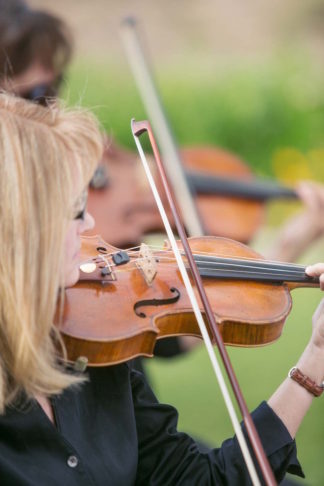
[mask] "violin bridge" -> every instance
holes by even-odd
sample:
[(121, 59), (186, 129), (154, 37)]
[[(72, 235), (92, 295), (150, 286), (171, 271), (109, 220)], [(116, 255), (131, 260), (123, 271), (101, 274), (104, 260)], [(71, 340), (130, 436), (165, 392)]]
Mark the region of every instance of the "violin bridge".
[(141, 271), (147, 284), (147, 285), (151, 285), (157, 273), (157, 265), (156, 261), (149, 248), (146, 244), (142, 243), (140, 247), (139, 253), (139, 257), (136, 263), (137, 268)]

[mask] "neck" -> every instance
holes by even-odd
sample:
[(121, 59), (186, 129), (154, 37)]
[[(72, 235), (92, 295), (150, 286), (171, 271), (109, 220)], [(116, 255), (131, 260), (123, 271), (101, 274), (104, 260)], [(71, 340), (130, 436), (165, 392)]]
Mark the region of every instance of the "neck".
[(317, 278), (309, 277), (305, 272), (305, 267), (299, 265), (295, 265), (276, 262), (269, 262), (265, 260), (241, 259), (210, 256), (196, 254), (194, 257), (198, 267), (201, 276), (209, 278), (218, 278), (234, 280), (249, 280), (262, 282), (283, 283), (291, 283), (292, 287), (297, 286), (318, 286), (319, 281)]
[(190, 171), (185, 174), (190, 187), (196, 192), (202, 194), (209, 194), (248, 199), (263, 201), (277, 198), (294, 199), (298, 198), (298, 197), (295, 191), (291, 189), (274, 183), (270, 181), (257, 179), (249, 180), (242, 180), (224, 177), (218, 177), (197, 172)]

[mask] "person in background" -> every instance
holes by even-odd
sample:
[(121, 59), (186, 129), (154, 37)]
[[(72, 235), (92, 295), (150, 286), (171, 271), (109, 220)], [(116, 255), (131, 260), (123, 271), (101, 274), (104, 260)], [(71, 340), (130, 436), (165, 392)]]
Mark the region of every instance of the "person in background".
[(22, 0), (0, 0), (0, 88), (14, 93), (18, 96), (45, 104), (51, 99), (57, 96), (66, 68), (70, 61), (72, 53), (72, 40), (71, 35), (64, 22), (55, 16), (44, 11), (30, 9)]

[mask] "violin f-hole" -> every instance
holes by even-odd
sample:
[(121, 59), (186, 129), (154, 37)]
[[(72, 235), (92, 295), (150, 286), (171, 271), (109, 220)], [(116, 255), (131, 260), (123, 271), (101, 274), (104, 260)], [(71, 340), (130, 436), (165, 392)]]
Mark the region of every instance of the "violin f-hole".
[(169, 298), (163, 299), (150, 299), (138, 301), (138, 302), (134, 304), (134, 311), (136, 315), (142, 318), (146, 318), (147, 317), (145, 313), (139, 310), (139, 308), (146, 306), (158, 306), (176, 303), (179, 299), (181, 295), (180, 291), (176, 288), (172, 287), (169, 289), (171, 293), (175, 294), (175, 296)]

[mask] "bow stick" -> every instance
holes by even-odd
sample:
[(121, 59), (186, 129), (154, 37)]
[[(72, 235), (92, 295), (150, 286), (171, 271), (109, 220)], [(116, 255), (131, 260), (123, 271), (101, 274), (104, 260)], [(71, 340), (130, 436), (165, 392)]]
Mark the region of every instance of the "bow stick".
[(165, 191), (174, 219), (191, 271), (192, 275), (205, 311), (210, 330), (216, 343), (235, 396), (246, 428), (247, 433), (265, 482), (269, 486), (273, 486), (277, 484), (264, 451), (259, 437), (249, 412), (218, 328), (197, 267), (187, 239), (184, 227), (181, 221), (178, 208), (170, 187), (149, 122), (132, 120), (131, 127), (135, 142), (160, 213), (172, 248), (176, 259), (204, 341), (226, 405), (247, 467), (252, 481), (255, 486), (260, 486), (260, 482), (244, 436), (237, 417), (217, 359), (192, 286), (164, 208), (139, 139), (143, 133), (147, 132)]
[(200, 236), (204, 234), (199, 214), (188, 184), (180, 157), (169, 126), (166, 120), (161, 100), (159, 96), (139, 41), (136, 29), (136, 22), (134, 18), (128, 17), (122, 22), (122, 30), (123, 38), (132, 70), (145, 107), (153, 124), (154, 129), (159, 141), (169, 180), (173, 181), (173, 190), (176, 195), (183, 215), (186, 228), (191, 236)]

